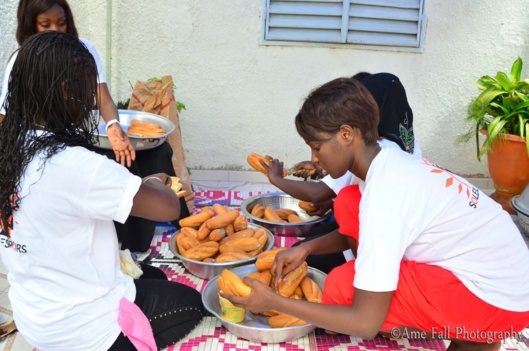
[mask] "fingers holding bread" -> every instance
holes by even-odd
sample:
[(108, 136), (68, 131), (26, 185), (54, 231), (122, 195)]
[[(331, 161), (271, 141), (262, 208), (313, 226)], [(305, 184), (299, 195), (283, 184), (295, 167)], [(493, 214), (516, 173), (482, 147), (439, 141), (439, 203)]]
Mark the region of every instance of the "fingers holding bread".
[[(252, 153), (247, 157), (247, 161), (250, 166), (256, 170), (266, 175), (267, 174), (267, 170), (263, 164), (267, 165), (268, 166), (270, 165), (271, 157), (267, 156), (263, 156), (256, 153)], [(282, 173), (282, 177), (286, 177), (288, 174), (287, 170), (283, 168)]]

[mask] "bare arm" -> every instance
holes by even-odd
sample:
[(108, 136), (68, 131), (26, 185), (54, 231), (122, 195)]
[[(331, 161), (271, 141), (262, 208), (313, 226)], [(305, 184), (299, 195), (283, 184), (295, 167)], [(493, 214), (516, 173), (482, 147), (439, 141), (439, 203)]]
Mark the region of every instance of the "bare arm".
[(326, 202), (324, 201), (332, 200), (336, 195), (332, 189), (322, 182), (314, 182), (286, 179), (282, 177), (283, 162), (276, 159), (272, 159), (268, 167), (265, 163), (264, 165), (267, 170), (267, 175), (270, 182), (272, 184), (293, 197), (298, 199), (315, 203)]
[(306, 260), (307, 256), (314, 254), (321, 254), (338, 253), (350, 248), (354, 251), (353, 247), (349, 247), (349, 243), (343, 235), (339, 234), (337, 230), (336, 230), (315, 239), (305, 241), (298, 245), (277, 253), (273, 264), (270, 271), (274, 277), (274, 287), (287, 274), (294, 270)]
[(133, 205), (130, 215), (144, 218), (156, 221), (171, 221), (179, 218), (181, 209), (179, 198), (170, 188), (171, 182), (170, 177), (162, 173), (158, 173), (144, 178), (143, 182), (133, 200)]
[(349, 335), (370, 339), (377, 335), (387, 315), (394, 291), (386, 292), (371, 292), (359, 289), (355, 289), (353, 305), (349, 306), (322, 304), (282, 297), (267, 286), (255, 279), (245, 278), (244, 282), (252, 287), (252, 293), (245, 297), (222, 294), (236, 305), (253, 312), (261, 312), (272, 309), (292, 315), (324, 329)]
[[(107, 135), (110, 143), (115, 154), (116, 161), (124, 165), (130, 166), (136, 155), (133, 146), (132, 146), (128, 137), (119, 124), (113, 124), (107, 128)], [(102, 117), (107, 123), (111, 120), (115, 119), (119, 120), (119, 114), (116, 106), (110, 95), (106, 82), (98, 85), (98, 101)]]

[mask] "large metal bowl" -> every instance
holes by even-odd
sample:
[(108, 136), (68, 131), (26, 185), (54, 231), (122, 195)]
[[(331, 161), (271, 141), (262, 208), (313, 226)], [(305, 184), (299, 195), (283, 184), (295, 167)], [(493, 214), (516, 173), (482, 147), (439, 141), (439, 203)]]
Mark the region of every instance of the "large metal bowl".
[[(225, 269), (231, 269), (235, 267), (249, 264), (255, 262), (255, 261), (259, 255), (248, 259), (238, 261), (230, 262), (214, 263), (198, 261), (189, 259), (181, 255), (176, 244), (176, 239), (180, 232), (178, 231), (171, 236), (169, 243), (170, 251), (181, 260), (185, 268), (192, 274), (200, 278), (209, 280), (219, 274)], [(262, 228), (266, 230), (268, 237), (267, 243), (263, 251), (264, 252), (270, 250), (274, 245), (274, 237), (272, 233), (265, 228)], [(261, 228), (262, 227), (253, 223), (248, 223), (248, 227), (255, 229)]]
[[(255, 315), (246, 310), (245, 320), (240, 323), (234, 323), (224, 319), (220, 315), (221, 310), (218, 293), (220, 289), (217, 284), (218, 276), (217, 276), (209, 281), (204, 290), (202, 296), (202, 300), (204, 305), (207, 310), (218, 318), (223, 326), (229, 331), (237, 336), (254, 342), (271, 343), (278, 343), (290, 341), (306, 335), (317, 328), (311, 324), (281, 328), (271, 328), (268, 324), (268, 317), (260, 315)], [(326, 274), (312, 267), (308, 267), (307, 276), (314, 280), (323, 291)], [(244, 277), (257, 270), (254, 264), (237, 267), (230, 270), (241, 277)]]
[(521, 233), (529, 237), (529, 210), (527, 213), (525, 210), (526, 208), (519, 205), (517, 201), (518, 198), (519, 200), (519, 195), (515, 196), (511, 199), (511, 206), (516, 212), (518, 217), (519, 227)]
[[(132, 110), (124, 110), (118, 109), (121, 128), (126, 132), (130, 126), (132, 120), (139, 120), (157, 124), (167, 132), (157, 137), (149, 137), (129, 136), (130, 141), (135, 150), (145, 150), (154, 148), (162, 144), (167, 138), (176, 128), (173, 122), (166, 118), (161, 116), (145, 112)], [(100, 115), (99, 126), (98, 124), (99, 141), (94, 145), (99, 148), (113, 150), (106, 134), (106, 123)]]
[[(283, 192), (277, 192), (253, 196), (244, 200), (241, 205), (241, 209), (243, 213), (250, 221), (260, 225), (270, 230), (273, 234), (281, 236), (298, 237), (306, 236), (312, 228), (320, 224), (329, 218), (331, 212), (330, 210), (322, 216), (311, 216), (298, 206), (299, 200)], [(265, 206), (270, 206), (275, 209), (281, 208), (294, 210), (305, 221), (298, 223), (279, 223), (270, 221), (251, 215), (252, 208), (259, 203)]]

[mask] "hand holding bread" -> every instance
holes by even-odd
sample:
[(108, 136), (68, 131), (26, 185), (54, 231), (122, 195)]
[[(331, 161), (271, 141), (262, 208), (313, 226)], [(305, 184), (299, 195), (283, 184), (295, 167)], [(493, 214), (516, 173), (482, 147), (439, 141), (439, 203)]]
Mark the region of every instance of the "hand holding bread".
[[(268, 175), (268, 173), (267, 168), (263, 165), (269, 166), (272, 159), (270, 156), (263, 156), (256, 153), (252, 153), (247, 157), (247, 161), (250, 166), (256, 170), (266, 175)], [(282, 177), (286, 177), (288, 174), (287, 170), (283, 168), (282, 171)]]
[[(272, 274), (269, 268), (273, 260), (279, 252), (287, 249), (285, 248), (274, 248), (259, 257), (256, 261), (255, 265), (257, 270), (249, 274), (243, 279), (230, 271), (231, 274), (223, 272), (218, 280), (218, 284), (222, 297), (229, 298), (231, 302), (238, 306), (263, 315), (269, 317), (268, 321), (270, 328), (281, 328), (306, 324), (307, 322), (301, 319), (269, 308), (273, 306), (274, 295), (279, 295), (288, 298), (299, 300), (305, 300), (317, 303), (321, 303), (322, 292), (320, 288), (313, 279), (307, 276), (308, 270), (307, 262), (305, 262), (289, 272), (279, 283), (275, 289), (272, 279)], [(227, 296), (224, 294), (239, 296), (247, 296), (247, 299), (241, 299)], [(256, 291), (256, 295), (252, 297), (252, 291)], [(242, 295), (237, 289), (243, 289)]]

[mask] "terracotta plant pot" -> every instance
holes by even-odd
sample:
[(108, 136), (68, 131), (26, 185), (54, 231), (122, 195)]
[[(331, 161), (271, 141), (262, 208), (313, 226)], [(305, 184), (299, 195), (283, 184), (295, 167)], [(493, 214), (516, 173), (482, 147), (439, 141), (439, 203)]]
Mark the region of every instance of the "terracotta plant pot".
[(502, 138), (495, 142), (492, 147), (491, 151), (487, 153), (489, 173), (494, 185), (495, 191), (491, 196), (495, 201), (499, 202), (506, 211), (512, 214), (516, 214), (516, 211), (511, 207), (510, 202), (512, 197), (521, 193), (529, 183), (529, 158), (526, 147), (525, 139), (515, 135), (507, 134), (502, 134)]

